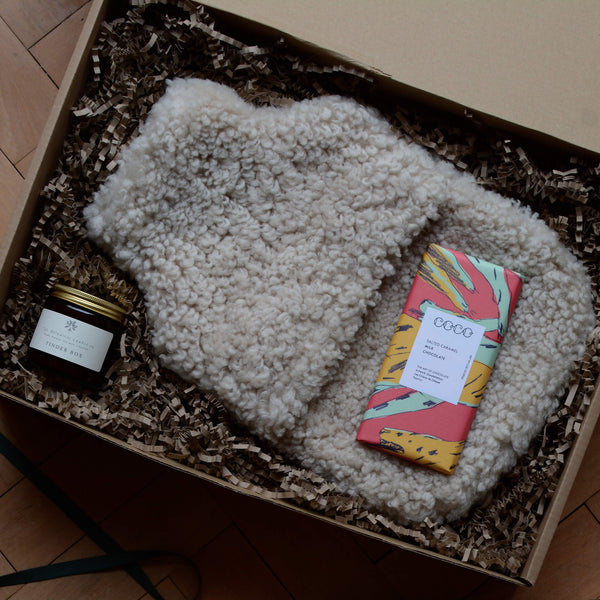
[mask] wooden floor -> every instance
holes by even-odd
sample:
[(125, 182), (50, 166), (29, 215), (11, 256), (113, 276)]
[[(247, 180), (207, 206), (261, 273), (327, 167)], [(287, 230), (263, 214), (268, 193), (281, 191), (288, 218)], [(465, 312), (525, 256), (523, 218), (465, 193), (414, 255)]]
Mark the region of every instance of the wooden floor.
[[(291, 599), (303, 600), (368, 598), (387, 599), (553, 599), (584, 600), (600, 597), (600, 427), (595, 433), (537, 585), (532, 589), (518, 588), (469, 571), (415, 555), (271, 505), (242, 496), (161, 467), (24, 407), (0, 400), (0, 431), (25, 453), (125, 548), (158, 548), (182, 552), (195, 560), (204, 580), (202, 599)], [(4, 233), (43, 126), (88, 8), (85, 0), (0, 0), (0, 237)], [(0, 573), (98, 553), (92, 542), (4, 459), (0, 457)], [(108, 574), (82, 576), (0, 590), (0, 600), (92, 599), (147, 600), (142, 589), (122, 571)], [(176, 564), (151, 564), (146, 570), (167, 600), (191, 599), (195, 581), (192, 572)]]

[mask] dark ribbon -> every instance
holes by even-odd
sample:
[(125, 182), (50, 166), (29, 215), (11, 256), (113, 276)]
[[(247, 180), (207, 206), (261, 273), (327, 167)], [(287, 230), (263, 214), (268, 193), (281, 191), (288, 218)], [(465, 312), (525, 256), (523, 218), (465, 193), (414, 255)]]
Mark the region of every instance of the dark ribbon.
[(94, 542), (107, 554), (52, 564), (19, 571), (0, 576), (0, 587), (24, 584), (80, 574), (92, 573), (122, 568), (155, 600), (165, 600), (161, 595), (138, 563), (147, 560), (162, 557), (169, 557), (185, 561), (195, 571), (198, 581), (198, 589), (194, 597), (198, 599), (201, 579), (196, 565), (188, 557), (168, 551), (146, 550), (129, 551), (125, 550), (76, 504), (48, 477), (40, 470), (4, 436), (0, 432), (0, 452), (26, 477), (51, 500)]

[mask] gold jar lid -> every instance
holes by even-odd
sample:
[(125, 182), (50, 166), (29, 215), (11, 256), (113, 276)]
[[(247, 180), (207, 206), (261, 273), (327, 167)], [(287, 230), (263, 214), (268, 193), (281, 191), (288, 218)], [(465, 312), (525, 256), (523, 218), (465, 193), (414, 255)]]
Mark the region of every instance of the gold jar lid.
[(120, 306), (88, 293), (62, 284), (55, 284), (51, 292), (51, 296), (67, 301), (101, 314), (118, 322), (123, 323), (128, 312)]

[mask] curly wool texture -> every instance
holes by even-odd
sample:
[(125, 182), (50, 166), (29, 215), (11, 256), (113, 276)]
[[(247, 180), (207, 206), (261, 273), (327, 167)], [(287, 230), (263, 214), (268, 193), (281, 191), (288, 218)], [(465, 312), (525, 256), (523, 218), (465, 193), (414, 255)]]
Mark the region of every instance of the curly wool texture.
[[(571, 364), (583, 353), (585, 337), (594, 325), (585, 271), (539, 219), (514, 203), (477, 186), (473, 178), (401, 139), (376, 112), (349, 99), (327, 96), (279, 108), (248, 105), (233, 90), (209, 81), (189, 79), (171, 81), (164, 97), (154, 106), (139, 135), (122, 154), (118, 171), (107, 180), (84, 212), (90, 236), (114, 257), (116, 264), (134, 276), (145, 295), (155, 348), (163, 365), (205, 388), (215, 390), (236, 418), (254, 432), (276, 443), (306, 466), (326, 476), (401, 522), (459, 517), (494, 486), (502, 472), (511, 467), (543, 423), (567, 381)], [(359, 445), (354, 438), (371, 389), (424, 248), (429, 239), (518, 271), (527, 277), (523, 294), (455, 475), (449, 477), (425, 470)]]

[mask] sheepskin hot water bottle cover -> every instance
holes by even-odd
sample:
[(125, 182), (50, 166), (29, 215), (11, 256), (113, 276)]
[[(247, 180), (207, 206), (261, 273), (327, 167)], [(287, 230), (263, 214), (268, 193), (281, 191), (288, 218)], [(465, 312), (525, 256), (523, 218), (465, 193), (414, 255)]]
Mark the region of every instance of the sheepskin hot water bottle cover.
[[(153, 346), (163, 365), (206, 389), (215, 390), (237, 420), (303, 465), (337, 482), (343, 490), (358, 494), (398, 522), (459, 518), (487, 493), (528, 447), (568, 380), (570, 367), (584, 352), (584, 341), (594, 322), (585, 271), (549, 228), (525, 207), (478, 186), (472, 177), (399, 137), (376, 111), (339, 96), (325, 96), (280, 107), (258, 107), (245, 102), (231, 89), (206, 80), (175, 79), (154, 106), (136, 138), (122, 153), (118, 170), (108, 178), (84, 213), (90, 236), (135, 278), (144, 294), (153, 331)], [(355, 436), (392, 333), (427, 244), (432, 242), (511, 269), (524, 276), (523, 290), (455, 474), (450, 477), (409, 464), (359, 444)]]

